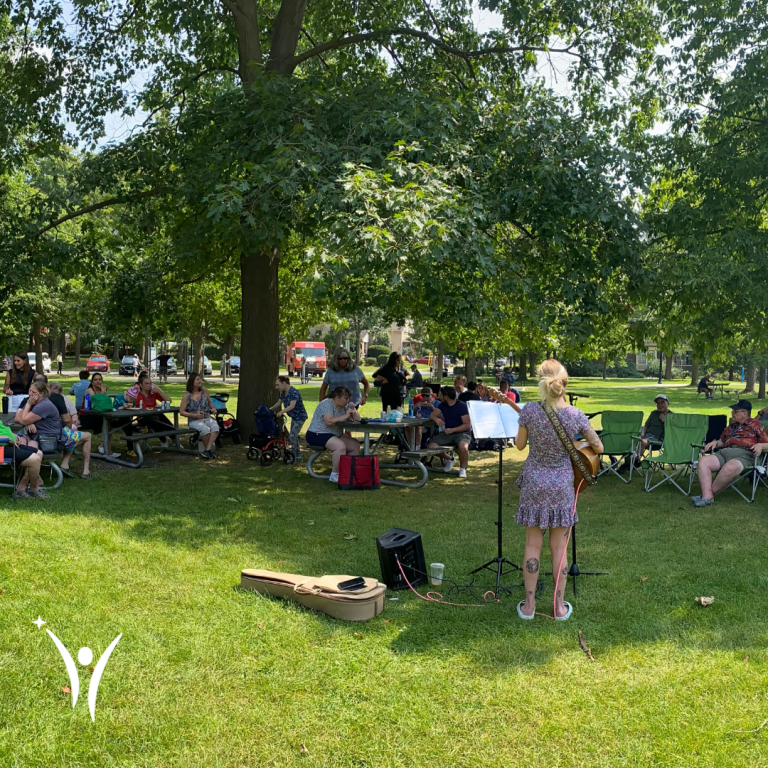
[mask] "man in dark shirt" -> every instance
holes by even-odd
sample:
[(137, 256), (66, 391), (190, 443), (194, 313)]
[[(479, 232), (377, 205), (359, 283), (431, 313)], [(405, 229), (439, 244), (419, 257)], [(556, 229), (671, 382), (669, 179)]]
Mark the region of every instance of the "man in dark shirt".
[[(442, 400), (429, 417), (439, 426), (445, 427), (442, 431), (431, 439), (428, 447), (433, 448), (445, 446), (451, 446), (455, 447), (459, 455), (460, 468), (458, 476), (465, 479), (471, 438), (471, 425), (467, 404), (458, 400), (455, 387), (448, 386), (441, 388)], [(445, 461), (444, 471), (450, 472), (455, 462), (446, 454), (439, 454)]]
[(476, 394), (477, 384), (473, 381), (467, 383), (465, 391), (461, 393), (458, 397), (459, 401), (463, 402), (476, 401), (480, 401), (481, 398)]
[(418, 368), (415, 364), (411, 366), (412, 375), (408, 381), (409, 388), (414, 389), (414, 388), (421, 389), (423, 385), (423, 379), (422, 375), (418, 369)]
[(164, 382), (167, 382), (168, 370), (168, 363), (172, 356), (168, 353), (164, 353), (157, 356), (159, 378)]
[(706, 396), (706, 399), (712, 399), (713, 396), (712, 381), (709, 374), (707, 374), (698, 382), (697, 392), (699, 393), (704, 392)]
[(664, 438), (664, 424), (667, 414), (672, 412), (669, 409), (669, 401), (666, 395), (660, 394), (655, 398), (656, 411), (652, 412), (648, 418), (640, 433), (641, 439), (634, 465), (639, 466), (643, 456), (648, 448), (650, 443), (654, 443), (656, 447), (660, 446), (663, 442)]

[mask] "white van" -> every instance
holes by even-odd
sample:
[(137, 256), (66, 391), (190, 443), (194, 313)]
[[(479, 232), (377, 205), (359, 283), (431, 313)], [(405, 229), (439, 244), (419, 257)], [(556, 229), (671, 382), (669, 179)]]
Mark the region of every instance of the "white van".
[[(43, 373), (51, 373), (51, 362), (49, 354), (46, 352), (42, 352), (43, 364)], [(34, 370), (36, 370), (36, 352), (28, 352), (27, 355), (28, 355), (30, 367)]]

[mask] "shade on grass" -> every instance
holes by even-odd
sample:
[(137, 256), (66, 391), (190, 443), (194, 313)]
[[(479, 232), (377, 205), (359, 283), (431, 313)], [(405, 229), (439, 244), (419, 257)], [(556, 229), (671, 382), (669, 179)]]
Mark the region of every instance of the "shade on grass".
[[(243, 447), (225, 449), (212, 464), (185, 457), (153, 456), (153, 466), (139, 471), (105, 468), (98, 483), (69, 482), (49, 503), (0, 501), (0, 766), (377, 766), (754, 766), (764, 764), (766, 730), (742, 735), (768, 718), (765, 602), (768, 588), (765, 490), (749, 506), (734, 494), (698, 511), (674, 488), (643, 494), (640, 478), (628, 487), (606, 476), (580, 500), (580, 566), (611, 571), (610, 576), (581, 580), (572, 621), (557, 624), (543, 617), (523, 624), (514, 611), (523, 589), (497, 606), (458, 608), (427, 604), (403, 592), (387, 603), (384, 615), (364, 624), (347, 624), (238, 589), (240, 568), (251, 567), (311, 574), (336, 573), (379, 575), (374, 537), (395, 525), (421, 531), (428, 561), (444, 561), (448, 577), (460, 578), (494, 553), (496, 454), (473, 454), (468, 481), (433, 476), (423, 490), (386, 488), (374, 493), (344, 493), (294, 467), (248, 463)], [(102, 678), (94, 725), (84, 699), (90, 672), (81, 667), (82, 698), (73, 712), (65, 667), (44, 628), (54, 631), (74, 655), (87, 644), (97, 658), (118, 633), (124, 634)], [(592, 393), (583, 410), (652, 408), (655, 385), (574, 381), (572, 389)], [(522, 557), (523, 531), (512, 522), (518, 491), (512, 482), (525, 456), (509, 450), (506, 455), (506, 554), (515, 561)], [(665, 386), (673, 411), (724, 413), (722, 401), (704, 402), (682, 386)], [(589, 662), (577, 643), (580, 628), (596, 659)], [(715, 595), (715, 604), (705, 610), (693, 602), (698, 595)], [(539, 609), (552, 607), (549, 579)], [(317, 387), (303, 387), (308, 406)], [(40, 630), (32, 623), (39, 615), (48, 623)], [(170, 385), (177, 402), (182, 387)]]

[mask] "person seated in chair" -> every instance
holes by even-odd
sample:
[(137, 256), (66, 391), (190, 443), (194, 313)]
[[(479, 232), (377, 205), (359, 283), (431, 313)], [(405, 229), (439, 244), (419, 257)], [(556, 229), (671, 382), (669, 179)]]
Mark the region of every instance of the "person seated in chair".
[(464, 391), (459, 395), (458, 399), (463, 402), (476, 401), (480, 401), (481, 399), (477, 392), (477, 384), (473, 381), (468, 382)]
[(713, 399), (713, 391), (712, 387), (713, 383), (708, 373), (702, 378), (701, 378), (698, 384), (697, 393), (705, 393), (706, 399)]
[[(719, 439), (706, 444), (705, 453), (719, 448), (717, 453), (701, 456), (698, 463), (697, 472), (702, 494), (691, 498), (694, 507), (706, 507), (714, 504), (714, 496), (729, 485), (743, 471), (755, 465), (755, 460), (764, 450), (768, 449), (768, 435), (764, 426), (759, 420), (751, 416), (751, 401), (741, 399), (732, 406), (732, 420)], [(712, 472), (716, 474), (713, 482)]]
[(519, 403), (521, 399), (520, 394), (516, 389), (512, 388), (507, 380), (503, 380), (500, 382), (499, 389), (500, 393), (513, 403)]
[(667, 395), (659, 394), (655, 399), (656, 410), (651, 413), (645, 423), (640, 432), (641, 441), (640, 441), (635, 459), (635, 466), (639, 467), (643, 457), (652, 442), (657, 447), (663, 444), (665, 427), (665, 421), (668, 414), (672, 413), (669, 409), (669, 401)]
[(407, 384), (409, 388), (414, 389), (420, 389), (423, 385), (423, 378), (421, 373), (418, 369), (417, 365), (413, 364), (411, 367), (412, 374), (408, 380)]
[[(439, 426), (443, 426), (444, 430), (431, 438), (428, 447), (433, 448), (448, 446), (454, 446), (458, 452), (460, 465), (459, 478), (466, 478), (466, 474), (471, 438), (471, 427), (468, 406), (459, 400), (454, 387), (446, 386), (441, 389), (442, 401), (429, 417)], [(438, 455), (445, 461), (444, 472), (451, 472), (454, 462), (446, 452)]]

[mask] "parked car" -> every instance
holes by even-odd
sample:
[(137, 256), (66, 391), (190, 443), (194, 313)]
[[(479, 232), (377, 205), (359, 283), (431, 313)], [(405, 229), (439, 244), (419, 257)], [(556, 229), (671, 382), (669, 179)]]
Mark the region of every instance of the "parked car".
[(239, 374), (240, 372), (240, 356), (233, 356), (229, 358), (230, 373), (234, 374), (236, 373)]
[(109, 361), (105, 355), (98, 355), (92, 354), (86, 364), (86, 370), (92, 373), (95, 372), (109, 372), (110, 368)]
[[(43, 373), (51, 373), (51, 363), (49, 354), (45, 352), (42, 353), (43, 363)], [(32, 369), (36, 369), (36, 352), (27, 352), (30, 366)]]
[[(203, 376), (211, 376), (213, 372), (212, 365), (209, 359), (204, 355), (203, 364)], [(192, 357), (190, 356), (187, 361), (187, 366), (190, 371), (194, 370)]]
[[(172, 356), (167, 363), (168, 375), (176, 375), (178, 371), (176, 361)], [(159, 364), (156, 358), (152, 362), (152, 371), (155, 375), (159, 370)]]
[(0, 362), (0, 371), (6, 372), (12, 369), (13, 361), (13, 356), (4, 356)]
[(133, 376), (135, 373), (134, 360), (133, 356), (125, 356), (121, 359), (118, 370), (118, 375)]

